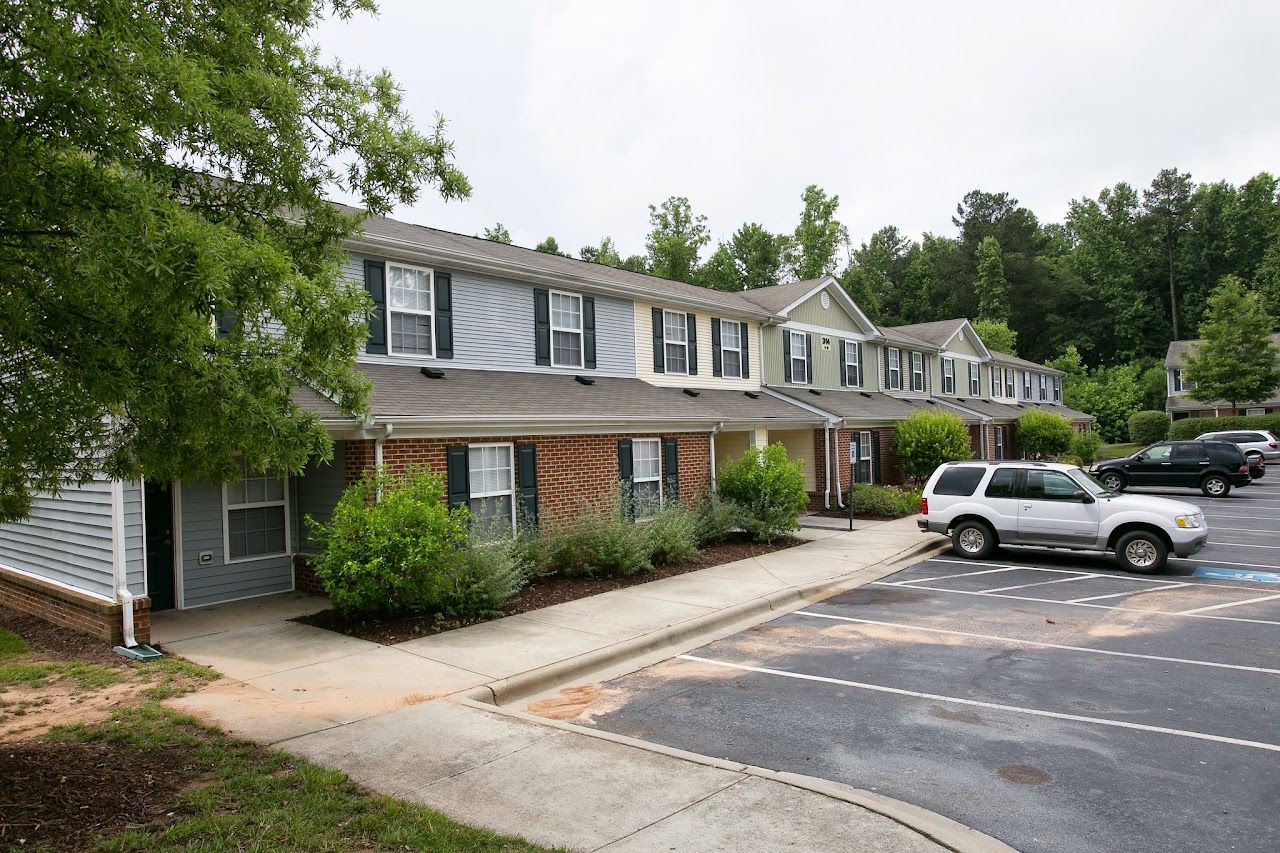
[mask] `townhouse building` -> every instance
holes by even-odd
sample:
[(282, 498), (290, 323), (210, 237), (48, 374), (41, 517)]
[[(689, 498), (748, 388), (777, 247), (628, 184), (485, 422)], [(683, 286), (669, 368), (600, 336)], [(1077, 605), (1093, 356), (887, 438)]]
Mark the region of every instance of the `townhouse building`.
[[(1280, 386), (1266, 399), (1248, 402), (1239, 406), (1239, 411), (1233, 411), (1229, 401), (1202, 402), (1191, 397), (1189, 393), (1195, 385), (1184, 377), (1183, 369), (1186, 353), (1199, 342), (1195, 340), (1181, 340), (1170, 342), (1164, 363), (1166, 371), (1167, 387), (1166, 411), (1173, 420), (1194, 417), (1215, 417), (1235, 414), (1254, 415), (1272, 414), (1280, 411)], [(1280, 332), (1271, 335), (1273, 343), (1280, 349)]]

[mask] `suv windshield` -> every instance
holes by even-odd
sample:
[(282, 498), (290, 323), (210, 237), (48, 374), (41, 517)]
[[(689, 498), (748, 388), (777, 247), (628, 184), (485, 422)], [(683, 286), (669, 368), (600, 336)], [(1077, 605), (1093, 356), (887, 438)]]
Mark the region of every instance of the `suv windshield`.
[(1082, 470), (1073, 470), (1067, 473), (1073, 479), (1088, 493), (1094, 496), (1100, 496), (1118, 494), (1107, 489), (1092, 475)]

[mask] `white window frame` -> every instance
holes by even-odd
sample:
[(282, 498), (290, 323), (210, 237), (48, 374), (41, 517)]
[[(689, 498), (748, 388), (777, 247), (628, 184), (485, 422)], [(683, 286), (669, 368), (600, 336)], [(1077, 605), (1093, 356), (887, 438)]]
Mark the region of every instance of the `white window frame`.
[[(663, 361), (664, 373), (671, 375), (688, 375), (689, 357), (688, 332), (688, 315), (683, 312), (672, 311), (664, 309), (662, 313), (663, 333)], [(685, 361), (685, 366), (683, 370), (675, 370), (669, 365), (667, 350), (671, 346), (678, 346), (684, 349)], [(679, 326), (684, 337), (682, 341), (673, 341), (667, 333), (668, 317), (674, 317), (679, 318)]]
[[(581, 294), (564, 291), (549, 290), (548, 301), (549, 345), (551, 352), (551, 366), (557, 367), (581, 369), (585, 367), (585, 337), (583, 307), (583, 298)], [(579, 324), (577, 329), (566, 327), (557, 326), (555, 322), (554, 296), (566, 297), (576, 301)], [(557, 361), (556, 353), (555, 338), (557, 332), (577, 335), (578, 343), (578, 364), (561, 363)]]
[(1265, 407), (1248, 407), (1245, 411), (1245, 416), (1258, 416), (1265, 415)]
[[(721, 374), (723, 378), (742, 379), (744, 360), (742, 347), (745, 324), (734, 321), (721, 319), (720, 322)], [(736, 375), (729, 375), (724, 357), (725, 352), (736, 352), (738, 356), (738, 371)], [(726, 329), (732, 329), (739, 340), (737, 348), (724, 345)]]
[[(845, 362), (843, 366), (846, 385), (850, 387), (863, 387), (863, 381), (862, 366), (860, 356), (860, 342), (847, 340), (844, 345), (845, 353)], [(849, 368), (853, 368), (853, 373), (850, 377)]]
[(1053, 401), (1059, 404), (1062, 400), (1062, 381), (1061, 377), (1054, 377), (1053, 382)]
[[(804, 332), (800, 332), (792, 330), (785, 330), (790, 337), (791, 380), (793, 384), (812, 384), (810, 353), (808, 351), (808, 335)], [(803, 362), (804, 379), (796, 379), (796, 361)], [(797, 339), (799, 339), (799, 348), (803, 355), (797, 356)]]
[(902, 390), (901, 377), (901, 351), (897, 348), (890, 347), (886, 348), (887, 370), (887, 390)]
[[(955, 388), (955, 361), (951, 358), (944, 357), (941, 360), (942, 365), (943, 393), (953, 395), (956, 393)], [(950, 388), (948, 388), (948, 382), (950, 382)]]
[[(632, 479), (633, 486), (632, 490), (634, 495), (634, 483), (657, 481), (658, 507), (659, 512), (664, 505), (665, 499), (663, 484), (663, 447), (661, 438), (637, 438), (632, 440), (633, 456)], [(654, 444), (657, 449), (657, 476), (643, 478), (636, 476), (634, 467), (635, 447), (640, 444)], [(637, 508), (635, 521), (649, 521), (657, 515), (640, 516)]]
[(1172, 390), (1174, 394), (1181, 394), (1195, 387), (1195, 383), (1186, 381), (1184, 377), (1184, 371), (1180, 368), (1174, 368), (1172, 371)]
[[(918, 393), (923, 393), (926, 389), (926, 384), (924, 374), (924, 367), (923, 354), (913, 350), (910, 354), (911, 376), (911, 391)], [(919, 388), (916, 387), (916, 381), (917, 375), (919, 378)]]
[(1048, 376), (1045, 374), (1037, 374), (1039, 387), (1039, 401), (1048, 401), (1049, 396), (1048, 391)]
[(870, 463), (872, 459), (871, 448), (871, 431), (859, 431), (859, 457), (857, 463), (864, 461), (868, 461), (868, 484), (874, 484), (875, 480), (875, 476), (874, 465)]
[(517, 529), (517, 483), (514, 456), (514, 444), (510, 442), (489, 442), (487, 443), (471, 443), (467, 445), (468, 451), (468, 481), (471, 481), (470, 456), (470, 449), (475, 448), (485, 448), (492, 447), (505, 448), (507, 452), (508, 467), (511, 473), (510, 480), (511, 488), (507, 490), (481, 492), (469, 491), (468, 498), (468, 506), (470, 510), (470, 501), (478, 499), (492, 497), (511, 496), (511, 531), (513, 538)]
[(1022, 399), (1029, 401), (1033, 399), (1032, 376), (1031, 372), (1023, 370), (1022, 373), (1022, 391), (1023, 395)]
[[(232, 505), (229, 501), (229, 484), (224, 482), (222, 486), (222, 552), (224, 564), (237, 564), (292, 555), (290, 493), (288, 478), (273, 478), (281, 480), (282, 490), (282, 499), (278, 501), (266, 501)], [(230, 551), (229, 517), (230, 511), (282, 506), (284, 513), (284, 551), (231, 558)]]
[(993, 431), (994, 433), (995, 455), (996, 460), (1003, 460), (1005, 457), (1005, 426), (996, 426)]
[(1003, 393), (1004, 387), (1002, 369), (993, 365), (990, 369), (990, 385), (992, 393), (991, 396), (998, 398), (1003, 397)]
[[(435, 314), (434, 308), (436, 296), (434, 270), (430, 268), (397, 262), (385, 262), (386, 309), (385, 326), (387, 353), (398, 357), (424, 359), (432, 359), (436, 358), (438, 344), (434, 320)], [(391, 297), (392, 268), (426, 273), (429, 281), (429, 309), (425, 311), (419, 309), (393, 308)], [(428, 317), (431, 330), (431, 354), (425, 354), (413, 352), (397, 351), (393, 345), (392, 330), (392, 314), (402, 314)]]
[(1011, 368), (1004, 368), (1004, 378), (1005, 398), (1010, 399), (1016, 399), (1016, 380), (1015, 371)]
[(975, 362), (968, 362), (969, 380), (969, 393), (971, 397), (981, 397), (981, 372), (980, 365)]

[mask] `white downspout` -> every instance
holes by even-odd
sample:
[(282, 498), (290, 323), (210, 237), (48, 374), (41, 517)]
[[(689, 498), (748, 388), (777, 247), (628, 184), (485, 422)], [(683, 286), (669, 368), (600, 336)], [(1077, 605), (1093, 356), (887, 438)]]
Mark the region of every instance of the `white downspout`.
[(716, 494), (716, 465), (715, 436), (724, 428), (724, 422), (718, 422), (711, 432), (709, 437), (710, 469), (710, 490), (712, 494)]
[[(394, 430), (394, 425), (388, 422), (383, 425), (383, 434), (374, 440), (374, 456), (375, 470), (380, 471), (383, 465), (383, 443), (390, 437)], [(380, 485), (376, 497), (379, 500), (382, 497)]]
[(133, 648), (139, 645), (135, 639), (134, 628), (133, 597), (128, 588), (124, 539), (123, 481), (113, 480), (111, 484), (111, 504), (113, 537), (112, 542), (113, 577), (116, 598), (122, 605), (122, 635), (124, 648)]
[(825, 476), (824, 509), (830, 509), (831, 479), (830, 429), (830, 422), (824, 423), (824, 444)]
[(840, 455), (842, 451), (839, 440), (839, 423), (832, 427), (836, 429), (836, 450), (837, 454), (836, 463), (834, 467), (835, 485), (835, 491), (837, 507), (843, 509), (844, 507), (842, 494), (843, 490), (841, 480), (839, 476)]

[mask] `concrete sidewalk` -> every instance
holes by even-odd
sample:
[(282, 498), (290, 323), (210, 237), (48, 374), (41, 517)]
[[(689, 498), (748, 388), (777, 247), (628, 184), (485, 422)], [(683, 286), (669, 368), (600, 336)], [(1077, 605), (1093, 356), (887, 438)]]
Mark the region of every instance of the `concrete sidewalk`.
[[(342, 770), (373, 789), (433, 806), (462, 821), (573, 849), (771, 849), (784, 846), (862, 850), (935, 849), (932, 837), (955, 849), (997, 849), (991, 839), (927, 812), (852, 789), (684, 754), (591, 730), (539, 719), (477, 701), (507, 704), (574, 683), (592, 683), (678, 653), (839, 591), (878, 579), (937, 550), (942, 538), (921, 533), (912, 518), (863, 526), (857, 531), (804, 530), (805, 545), (386, 647), (282, 619), (249, 625), (232, 610), (225, 614), (228, 630), (211, 630), (210, 618), (184, 633), (179, 620), (161, 627), (157, 640), (167, 650), (222, 671), (229, 678), (173, 703), (234, 733), (301, 754)], [(309, 605), (294, 599), (293, 611)]]

